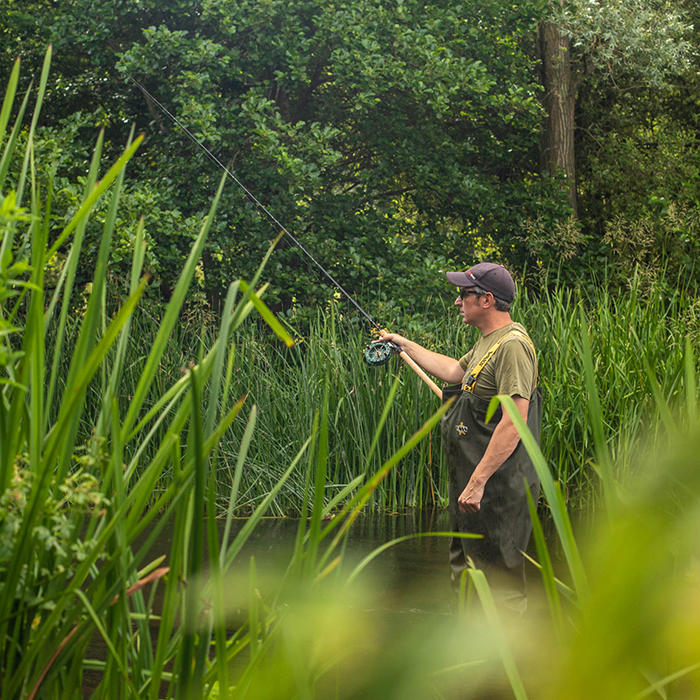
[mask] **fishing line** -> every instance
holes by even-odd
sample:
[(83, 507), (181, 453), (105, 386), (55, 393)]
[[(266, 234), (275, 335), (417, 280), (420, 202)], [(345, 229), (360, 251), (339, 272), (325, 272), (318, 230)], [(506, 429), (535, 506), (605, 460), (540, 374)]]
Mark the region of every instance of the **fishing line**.
[[(381, 326), (376, 322), (314, 257), (279, 221), (227, 167), (174, 115), (161, 103), (141, 84), (129, 74), (125, 74), (141, 91), (146, 98), (150, 100), (197, 145), (201, 148), (214, 164), (225, 173), (266, 216), (278, 229), (289, 237), (293, 242), (323, 273), (332, 283), (354, 306), (376, 330), (381, 331)], [(379, 366), (388, 362), (395, 352), (413, 369), (438, 397), (442, 398), (442, 391), (408, 355), (396, 344), (391, 341), (382, 340), (370, 343), (364, 353), (365, 361), (371, 366)]]
[[(255, 206), (265, 214), (271, 224), (277, 226), (279, 230), (288, 236), (299, 248), (325, 275), (355, 307), (375, 329), (382, 330), (380, 326), (355, 300), (340, 284), (314, 257), (299, 241), (254, 195), (185, 125), (161, 103), (141, 84), (137, 80), (127, 73), (126, 75), (141, 91), (145, 96), (155, 104), (196, 144), (202, 149), (209, 158), (213, 162), (229, 177), (233, 180)], [(382, 353), (380, 362), (371, 362), (366, 353), (366, 359), (371, 364), (382, 364), (390, 358), (391, 352), (385, 359)]]

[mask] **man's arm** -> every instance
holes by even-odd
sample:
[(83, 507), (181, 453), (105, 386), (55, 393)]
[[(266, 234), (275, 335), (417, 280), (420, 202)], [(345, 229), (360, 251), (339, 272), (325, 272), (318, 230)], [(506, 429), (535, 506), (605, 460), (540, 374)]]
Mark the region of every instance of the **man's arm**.
[[(504, 410), (501, 420), (494, 430), (484, 455), (475, 469), (468, 483), (457, 500), (461, 513), (476, 513), (480, 508), (485, 486), (488, 480), (514, 451), (520, 441), (520, 437), (508, 413)], [(513, 400), (523, 419), (527, 422), (529, 400), (519, 396), (513, 396)]]
[(393, 342), (427, 372), (431, 374), (439, 380), (454, 384), (460, 383), (464, 376), (464, 371), (461, 367), (458, 360), (429, 350), (414, 342), (409, 340), (398, 334), (381, 334), (381, 339)]

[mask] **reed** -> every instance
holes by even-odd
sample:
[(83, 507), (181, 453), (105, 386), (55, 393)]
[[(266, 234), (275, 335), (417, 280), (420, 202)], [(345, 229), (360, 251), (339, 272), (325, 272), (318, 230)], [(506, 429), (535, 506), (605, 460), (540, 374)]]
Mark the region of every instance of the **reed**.
[[(123, 155), (100, 178), (102, 135), (98, 138), (81, 206), (64, 230), (50, 234), (51, 180), (43, 191), (34, 175), (33, 134), (47, 82), (51, 55), (48, 50), (24, 153), (15, 152), (28, 95), (21, 106), (9, 138), (4, 142), (19, 75), (19, 62), (14, 67), (0, 114), (0, 143), (6, 145), (0, 163), (3, 237), (0, 253), (0, 359), (2, 363), (0, 421), (0, 698), (81, 698), (85, 669), (100, 675), (91, 698), (154, 698), (255, 697), (261, 684), (289, 682), (287, 666), (270, 676), (278, 649), (285, 649), (285, 635), (299, 633), (302, 627), (283, 624), (288, 603), (269, 604), (259, 599), (255, 565), (249, 565), (249, 594), (245, 619), (230, 630), (233, 569), (246, 541), (301, 464), (303, 477), (297, 497), (302, 517), (295, 551), (280, 590), (311, 590), (337, 568), (348, 528), (380, 485), (440, 421), (442, 407), (391, 454), (384, 454), (378, 469), (352, 481), (327, 501), (332, 412), (327, 381), (306, 438), (295, 455), (285, 453), (285, 466), (235, 536), (232, 527), (259, 412), (233, 385), (236, 332), (254, 310), (283, 343), (292, 345), (291, 338), (262, 302), (259, 281), (267, 257), (250, 285), (241, 280), (230, 284), (218, 329), (206, 329), (196, 355), (175, 378), (159, 370), (170, 346), (224, 185), (223, 179), (174, 291), (137, 363), (131, 362), (129, 350), (138, 327), (133, 316), (148, 281), (140, 277), (144, 257), (142, 225), (138, 230), (128, 296), (112, 314), (107, 308), (107, 263), (125, 167), (142, 139), (130, 140)], [(69, 306), (85, 228), (93, 206), (102, 195), (110, 199), (96, 267), (84, 310), (69, 329)], [(225, 433), (243, 413), (245, 428), (230, 466), (223, 538), (217, 530), (217, 492), (222, 486), (217, 471)], [(309, 696), (322, 670), (297, 649), (298, 664), (292, 676), (296, 692)], [(69, 248), (58, 288), (47, 290), (44, 271), (61, 244)], [(169, 555), (149, 560), (152, 543), (171, 520), (175, 528)], [(18, 182), (8, 182), (6, 165), (14, 157), (22, 160)], [(229, 667), (246, 652), (248, 657), (233, 686)], [(97, 635), (107, 651), (96, 659), (87, 649)], [(385, 420), (381, 420), (371, 439), (370, 455), (376, 454)], [(388, 390), (384, 419), (389, 413), (397, 384)], [(343, 506), (339, 515), (328, 523), (331, 510)], [(164, 589), (156, 612), (157, 587)], [(22, 207), (26, 186), (30, 203)]]
[[(24, 153), (15, 153), (29, 94), (23, 100), (8, 139), (4, 141), (19, 78), (19, 61), (14, 65), (0, 115), (0, 140), (5, 146), (0, 165), (3, 239), (0, 251), (2, 372), (0, 411), (0, 489), (2, 493), (0, 567), (0, 693), (3, 698), (79, 697), (86, 648), (94, 632), (101, 636), (108, 650), (96, 697), (159, 697), (164, 667), (172, 662), (181, 698), (197, 682), (207, 657), (211, 633), (193, 636), (191, 621), (201, 615), (201, 601), (181, 593), (179, 583), (202, 572), (206, 490), (213, 482), (209, 459), (225, 432), (244, 405), (242, 399), (220, 411), (221, 396), (229, 394), (223, 371), (232, 333), (255, 308), (290, 345), (291, 338), (271, 316), (256, 293), (259, 274), (250, 286), (241, 281), (230, 285), (224, 319), (210, 349), (175, 382), (160, 392), (154, 386), (159, 364), (186, 297), (221, 194), (222, 182), (136, 378), (128, 406), (122, 411), (118, 398), (131, 331), (131, 318), (148, 280), (140, 279), (143, 260), (143, 226), (138, 230), (128, 296), (112, 316), (106, 312), (107, 263), (125, 167), (142, 139), (135, 139), (98, 182), (103, 135), (98, 138), (81, 206), (66, 227), (49, 238), (52, 182), (43, 191), (35, 176), (33, 137), (47, 83), (51, 54), (48, 49)], [(110, 200), (90, 295), (71, 337), (67, 332), (69, 306), (85, 228), (93, 206), (102, 195)], [(146, 560), (151, 541), (177, 512), (177, 536), (169, 565)], [(163, 633), (153, 645), (149, 628), (153, 596), (145, 598), (144, 586), (164, 580), (167, 605), (160, 619)], [(44, 271), (62, 244), (69, 248), (59, 286), (51, 294), (44, 284)], [(250, 519), (253, 527), (284, 482), (284, 476)], [(6, 179), (10, 160), (21, 159), (19, 178), (12, 184)], [(239, 534), (227, 551), (240, 547), (250, 529)], [(136, 538), (153, 524), (143, 546), (135, 547)], [(47, 331), (53, 322), (52, 349), (46, 356)], [(192, 677), (190, 651), (201, 659)], [(92, 429), (86, 441), (82, 421), (87, 419)], [(300, 457), (286, 471), (287, 477)]]
[[(624, 483), (635, 477), (635, 459), (631, 446), (658, 429), (660, 414), (652, 389), (652, 375), (666, 401), (677, 404), (685, 371), (683, 350), (684, 338), (700, 342), (699, 308), (691, 293), (663, 294), (661, 285), (644, 288), (639, 280), (632, 280), (629, 293), (612, 295), (602, 289), (595, 300), (582, 296), (579, 290), (545, 286), (537, 297), (526, 291), (517, 301), (512, 315), (529, 329), (538, 350), (541, 383), (544, 389), (542, 451), (567, 500), (578, 506), (595, 502), (600, 479), (590, 465), (595, 456), (595, 424), (589, 412), (585, 354), (581, 339), (584, 328), (590, 340), (590, 368), (598, 383), (605, 438), (615, 462), (616, 476)], [(298, 341), (290, 349), (252, 318), (235, 331), (229, 395), (221, 400), (227, 405), (245, 394), (260, 407), (259, 422), (249, 453), (249, 468), (243, 477), (237, 514), (249, 513), (282, 474), (289, 453), (296, 453), (308, 436), (322, 393), (319, 377), (328, 374), (331, 406), (328, 500), (360, 474), (394, 376), (401, 382), (371, 467), (375, 468), (428, 419), (439, 403), (425, 386), (398, 358), (381, 368), (369, 368), (361, 358), (369, 338), (357, 320), (331, 304), (311, 322), (302, 336), (290, 324), (286, 328)], [(443, 507), (446, 503), (446, 469), (438, 434), (432, 434), (373, 495), (368, 507), (392, 511), (410, 507)], [(192, 307), (182, 314), (161, 358), (146, 406), (182, 376), (183, 369), (214, 345), (219, 320), (204, 307)], [(433, 349), (458, 357), (475, 341), (475, 331), (461, 326), (448, 300), (437, 297), (422, 317), (396, 318), (391, 326)], [(117, 398), (123, 409), (130, 404), (148, 347), (158, 330), (163, 312), (152, 303), (134, 312), (132, 333), (125, 349), (125, 366)], [(227, 508), (227, 493), (246, 423), (240, 416), (220, 446), (216, 464), (220, 510)], [(299, 498), (306, 475), (294, 475), (271, 507), (276, 515), (300, 513)], [(87, 397), (86, 415), (98, 415), (99, 392)], [(89, 435), (90, 420), (84, 423), (84, 434)]]
[[(509, 681), (516, 697), (694, 698), (700, 685), (696, 558), (700, 508), (695, 303), (682, 295), (614, 298), (601, 294), (594, 304), (562, 289), (516, 308), (539, 345), (549, 411), (569, 409), (561, 426), (552, 421), (549, 440), (538, 450), (507, 396), (503, 400), (535, 461), (564, 555), (564, 565), (553, 564), (540, 527), (534, 530), (550, 613), (513, 628), (502, 617), (480, 572), (471, 576), (485, 616), (461, 607), (462, 618), (386, 633), (363, 577), (377, 550), (349, 570), (342, 556), (350, 526), (368, 504), (385, 508), (440, 498), (440, 477), (427, 479), (425, 465), (439, 465), (430, 441), (444, 409), (407, 369), (371, 370), (357, 361), (365, 342), (330, 308), (296, 352), (284, 350), (247, 319), (255, 310), (285, 345), (292, 339), (262, 303), (261, 268), (253, 281), (232, 283), (220, 320), (183, 320), (184, 305), (221, 191), (220, 187), (169, 304), (155, 320), (136, 312), (144, 289), (142, 228), (137, 236), (128, 296), (112, 313), (107, 304), (107, 260), (124, 170), (139, 142), (136, 138), (99, 181), (101, 137), (97, 142), (82, 204), (69, 225), (49, 238), (51, 182), (43, 192), (34, 176), (32, 138), (48, 77), (48, 51), (24, 152), (15, 152), (28, 95), (5, 141), (19, 76), (15, 65), (0, 114), (2, 217), (0, 351), (0, 696), (7, 699), (80, 698), (85, 669), (99, 674), (94, 698), (430, 698), (484, 696), (482, 681)], [(255, 561), (240, 564), (242, 547), (264, 514), (294, 508), (301, 514), (294, 551), (272, 593), (263, 597)], [(96, 270), (83, 314), (70, 325), (69, 301), (87, 218), (99, 196), (111, 199)], [(590, 542), (574, 537), (563, 489), (577, 481), (603, 484), (605, 512)], [(421, 340), (441, 350), (467, 345), (466, 330), (446, 321), (425, 323)], [(60, 244), (69, 249), (59, 288), (47, 290), (43, 271)], [(168, 559), (149, 560), (150, 546), (170, 520), (175, 527)], [(100, 636), (107, 652), (99, 659), (87, 652), (92, 635)], [(14, 156), (22, 161), (17, 182), (7, 182), (8, 163)], [(232, 520), (239, 508), (253, 513), (234, 536)], [(643, 437), (651, 469), (640, 469), (637, 442)], [(224, 536), (220, 537), (215, 516), (224, 516)], [(569, 452), (576, 468), (562, 467)]]

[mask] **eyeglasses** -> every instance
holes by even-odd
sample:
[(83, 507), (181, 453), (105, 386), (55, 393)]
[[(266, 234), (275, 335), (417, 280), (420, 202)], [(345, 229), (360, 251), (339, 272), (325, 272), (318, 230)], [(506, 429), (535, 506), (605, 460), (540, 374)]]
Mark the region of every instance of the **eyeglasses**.
[(459, 296), (462, 301), (466, 296), (467, 296), (472, 294), (476, 296), (480, 296), (480, 294), (474, 290), (470, 288), (459, 288)]

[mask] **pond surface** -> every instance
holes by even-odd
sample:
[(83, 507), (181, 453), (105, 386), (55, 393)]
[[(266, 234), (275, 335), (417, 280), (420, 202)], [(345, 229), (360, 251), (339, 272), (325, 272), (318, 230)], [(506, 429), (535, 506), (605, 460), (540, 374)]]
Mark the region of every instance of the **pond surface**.
[[(381, 592), (374, 602), (388, 610), (398, 612), (448, 612), (448, 605), (453, 596), (450, 587), (450, 572), (447, 555), (449, 539), (444, 537), (423, 537), (398, 543), (378, 555), (359, 575)], [(349, 531), (343, 561), (343, 572), (349, 574), (361, 560), (377, 548), (394, 539), (423, 532), (444, 532), (450, 530), (447, 510), (415, 510), (402, 514), (383, 514), (371, 513), (358, 516)], [(271, 519), (262, 521), (251, 537), (240, 556), (248, 558), (251, 554), (255, 555), (259, 569), (274, 569), (277, 560), (289, 560), (298, 528), (298, 519)]]
[[(359, 616), (369, 616), (388, 638), (410, 635), (429, 637), (439, 626), (454, 625), (455, 594), (451, 591), (448, 558), (449, 538), (436, 536), (407, 540), (394, 545), (377, 556), (358, 577), (358, 581), (367, 583), (372, 593), (354, 611)], [(230, 609), (240, 606), (244, 621), (248, 598), (250, 561), (254, 556), (257, 573), (257, 587), (263, 596), (274, 590), (292, 555), (300, 521), (290, 518), (266, 518), (259, 522), (231, 567), (233, 576), (226, 581), (226, 593)], [(344, 554), (341, 581), (369, 554), (377, 548), (394, 539), (420, 533), (450, 531), (447, 510), (412, 510), (401, 514), (384, 514), (370, 513), (359, 516), (350, 529)], [(540, 575), (534, 565), (527, 563), (529, 609), (535, 614), (547, 614)], [(486, 684), (483, 695), (478, 692), (470, 697), (491, 699), (512, 696), (508, 687), (500, 676), (496, 684)], [(170, 526), (164, 529), (146, 561), (171, 552), (172, 530)], [(543, 524), (555, 565), (562, 560), (561, 551), (549, 519), (545, 518)], [(88, 672), (84, 676), (83, 697), (88, 698), (102, 677), (100, 672)], [(88, 652), (88, 658), (105, 658), (104, 642), (96, 634)], [(242, 528), (246, 521), (241, 519), (233, 522), (232, 538)], [(153, 613), (157, 614), (160, 609), (162, 590), (160, 586)], [(528, 554), (537, 560), (534, 544), (531, 538)], [(223, 536), (225, 521), (219, 521), (220, 540)], [(233, 615), (232, 624), (238, 626)]]
[[(436, 536), (411, 539), (396, 544), (378, 555), (359, 575), (381, 592), (376, 603), (391, 612), (432, 613), (441, 612), (448, 614), (455, 597), (450, 586), (450, 568), (448, 562), (449, 538)], [(358, 516), (348, 532), (342, 574), (348, 575), (361, 560), (377, 548), (394, 539), (420, 533), (450, 531), (448, 510), (412, 510), (398, 514), (369, 513)], [(264, 518), (258, 524), (231, 567), (243, 578), (248, 576), (250, 557), (255, 558), (261, 589), (265, 594), (268, 585), (271, 590), (291, 558), (300, 521), (293, 518)], [(157, 542), (149, 559), (171, 552), (172, 531), (166, 528)], [(561, 557), (557, 539), (549, 519), (545, 518), (543, 524), (555, 564)], [(526, 563), (528, 585), (533, 591), (541, 587), (539, 572), (532, 564)], [(241, 519), (233, 521), (232, 538), (242, 528), (246, 521)], [(534, 542), (531, 538), (528, 554), (537, 560)], [(226, 525), (222, 519), (219, 523), (221, 540)], [(322, 542), (322, 551), (336, 533)]]

